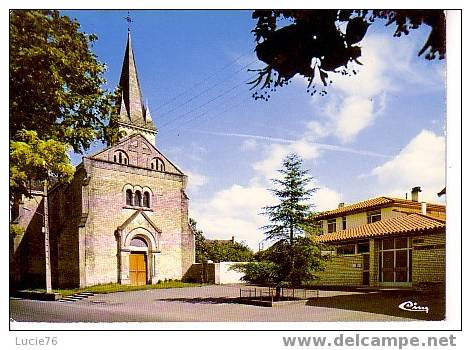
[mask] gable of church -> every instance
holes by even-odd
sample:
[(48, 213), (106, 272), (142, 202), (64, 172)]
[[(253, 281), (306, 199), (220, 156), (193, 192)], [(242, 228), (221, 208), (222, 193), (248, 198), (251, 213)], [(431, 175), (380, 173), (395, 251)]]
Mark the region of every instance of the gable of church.
[(183, 173), (171, 162), (153, 145), (143, 136), (140, 134), (134, 134), (103, 150), (88, 158), (132, 166), (162, 172), (183, 175)]

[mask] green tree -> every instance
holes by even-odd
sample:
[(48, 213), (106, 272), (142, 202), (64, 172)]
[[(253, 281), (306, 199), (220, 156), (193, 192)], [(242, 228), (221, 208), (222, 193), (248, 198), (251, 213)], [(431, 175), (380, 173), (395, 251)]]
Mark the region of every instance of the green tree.
[(238, 262), (244, 262), (253, 260), (253, 252), (246, 244), (237, 242), (217, 241), (206, 241), (207, 253), (208, 260), (212, 260), (214, 262), (221, 262), (225, 261)]
[(271, 190), (279, 200), (279, 204), (263, 208), (263, 213), (268, 216), (271, 223), (263, 227), (267, 239), (276, 242), (266, 250), (256, 254), (257, 262), (237, 265), (235, 269), (244, 272), (246, 281), (262, 283), (276, 283), (276, 298), (280, 297), (281, 286), (288, 283), (294, 287), (316, 278), (316, 272), (324, 268), (329, 256), (322, 255), (323, 245), (309, 236), (319, 231), (311, 227), (308, 219), (312, 205), (307, 203), (316, 188), (308, 188), (312, 179), (308, 174), (308, 170), (302, 170), (302, 160), (295, 154), (290, 154), (282, 162), (283, 167), (279, 171), (282, 175), (281, 179), (272, 179), (277, 188)]
[(207, 256), (208, 256), (205, 237), (204, 236), (202, 231), (197, 228), (197, 222), (192, 218), (190, 218), (189, 221), (191, 227), (194, 233), (195, 237), (195, 261), (198, 263), (202, 263), (207, 261), (208, 260)]
[[(326, 94), (325, 86), (330, 83), (329, 74), (334, 73), (349, 75), (357, 73), (354, 63), (361, 65), (361, 42), (371, 25), (378, 20), (386, 21), (386, 25), (394, 25), (396, 29), (393, 35), (397, 37), (409, 34), (411, 30), (427, 25), (431, 28), (429, 35), (418, 55), (425, 54), (425, 59), (432, 60), (436, 58), (444, 59), (446, 51), (446, 35), (445, 14), (443, 10), (255, 10), (252, 17), (258, 21), (253, 31), (257, 44), (255, 49), (258, 59), (266, 64), (265, 68), (257, 70), (259, 76), (251, 82), (253, 88), (259, 87), (252, 97), (268, 100), (272, 91), (289, 83), (297, 73), (307, 79), (307, 90), (311, 95), (315, 93)], [(319, 89), (316, 85), (315, 80), (322, 85)]]
[[(97, 58), (91, 51), (91, 46), (98, 37), (79, 32), (80, 26), (78, 22), (51, 10), (12, 10), (10, 14), (10, 55), (9, 59), (10, 115), (10, 173), (13, 177), (10, 186), (11, 193), (26, 193), (25, 179), (45, 180), (49, 174), (65, 180), (70, 179), (72, 169), (68, 157), (69, 150), (79, 153), (86, 151), (95, 140), (110, 141), (116, 138), (117, 130), (109, 125), (113, 115), (117, 115), (115, 94), (103, 90), (105, 65), (99, 62)], [(54, 157), (40, 151), (52, 151)]]
[(30, 179), (37, 179), (40, 173), (46, 176), (49, 171), (59, 176), (66, 181), (70, 180), (74, 173), (74, 168), (70, 163), (67, 153), (68, 149), (67, 144), (52, 139), (44, 140), (39, 139), (36, 131), (32, 131), (20, 130), (16, 136), (17, 140), (10, 140), (10, 188), (20, 188)]
[(282, 179), (272, 179), (272, 181), (277, 187), (269, 190), (279, 199), (279, 204), (272, 206), (263, 207), (263, 214), (269, 217), (270, 224), (263, 227), (267, 240), (288, 240), (292, 245), (296, 236), (304, 233), (304, 228), (311, 206), (308, 201), (317, 188), (307, 188), (313, 178), (307, 175), (310, 170), (302, 170), (302, 161), (300, 157), (295, 154), (290, 154), (282, 161), (282, 168), (277, 171), (282, 175)]

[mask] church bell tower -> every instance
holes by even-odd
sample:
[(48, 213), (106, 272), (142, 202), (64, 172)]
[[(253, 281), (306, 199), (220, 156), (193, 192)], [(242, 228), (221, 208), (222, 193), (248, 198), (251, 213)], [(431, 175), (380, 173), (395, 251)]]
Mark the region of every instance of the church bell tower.
[(124, 138), (133, 134), (138, 133), (142, 134), (151, 144), (155, 146), (157, 129), (151, 117), (149, 107), (144, 105), (142, 94), (139, 82), (137, 70), (133, 51), (131, 43), (131, 34), (128, 30), (128, 37), (119, 84), (121, 95), (121, 100), (119, 110), (119, 119), (118, 121), (119, 131), (124, 131)]

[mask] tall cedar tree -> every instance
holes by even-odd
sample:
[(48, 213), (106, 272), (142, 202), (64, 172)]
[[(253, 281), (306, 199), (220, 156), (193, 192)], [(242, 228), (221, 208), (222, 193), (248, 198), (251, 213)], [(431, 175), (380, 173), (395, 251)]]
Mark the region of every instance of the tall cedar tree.
[(308, 170), (302, 170), (302, 160), (295, 154), (289, 154), (282, 162), (283, 167), (279, 171), (282, 175), (281, 179), (272, 179), (277, 188), (271, 190), (279, 199), (279, 204), (263, 208), (264, 214), (268, 216), (270, 224), (263, 227), (265, 231), (266, 239), (276, 241), (271, 247), (256, 254), (257, 262), (236, 265), (233, 269), (244, 272), (244, 280), (257, 283), (276, 285), (276, 299), (279, 300), (281, 296), (281, 285), (288, 283), (293, 287), (300, 286), (304, 283), (317, 279), (316, 272), (324, 269), (329, 257), (322, 254), (323, 245), (311, 238), (311, 233), (316, 232), (307, 220), (312, 205), (306, 203), (318, 188), (308, 188), (313, 177), (307, 176)]
[(293, 153), (285, 157), (282, 163), (282, 169), (277, 170), (283, 177), (280, 179), (272, 179), (272, 182), (278, 187), (270, 190), (280, 201), (278, 205), (263, 207), (263, 214), (268, 216), (270, 223), (262, 228), (265, 232), (267, 240), (274, 240), (278, 241), (282, 240), (287, 241), (292, 245), (296, 236), (305, 233), (303, 228), (306, 224), (306, 219), (312, 206), (306, 202), (318, 188), (307, 188), (313, 177), (307, 176), (308, 170), (302, 170), (302, 159), (297, 155)]
[(51, 10), (12, 10), (10, 14), (10, 51), (9, 62), (10, 112), (10, 194), (27, 194), (25, 183), (29, 179), (44, 180), (50, 173), (55, 177), (67, 180), (71, 178), (74, 170), (67, 155), (70, 150), (81, 153), (87, 150), (94, 141), (99, 140), (111, 142), (116, 137), (117, 130), (107, 125), (116, 114), (116, 95), (103, 90), (105, 65), (100, 62), (89, 48), (98, 37), (79, 32), (80, 26), (78, 22)]

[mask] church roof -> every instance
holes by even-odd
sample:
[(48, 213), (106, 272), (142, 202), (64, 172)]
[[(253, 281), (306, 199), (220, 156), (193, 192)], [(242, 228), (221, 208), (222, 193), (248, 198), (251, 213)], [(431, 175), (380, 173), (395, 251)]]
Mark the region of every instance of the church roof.
[(121, 101), (119, 111), (119, 122), (155, 130), (156, 128), (152, 120), (149, 109), (144, 104), (135, 61), (131, 40), (130, 32), (128, 32), (128, 37), (119, 84), (121, 92)]

